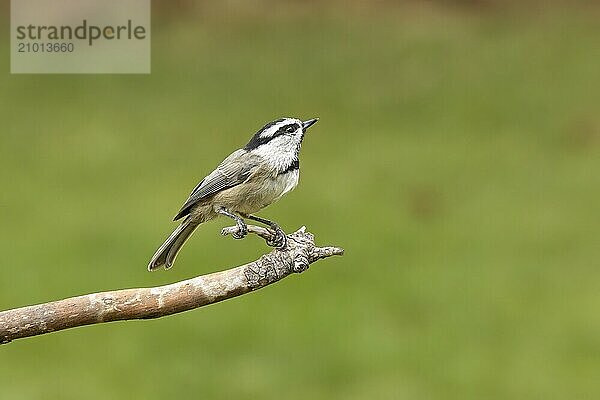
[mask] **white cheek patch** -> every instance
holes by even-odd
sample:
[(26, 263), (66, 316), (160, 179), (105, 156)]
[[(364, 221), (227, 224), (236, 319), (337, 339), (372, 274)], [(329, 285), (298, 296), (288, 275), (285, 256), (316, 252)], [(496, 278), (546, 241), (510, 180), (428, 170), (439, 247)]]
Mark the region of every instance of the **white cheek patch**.
[(297, 156), (297, 145), (295, 141), (283, 140), (285, 138), (276, 138), (268, 144), (260, 146), (253, 151), (260, 156), (275, 170), (285, 170)]

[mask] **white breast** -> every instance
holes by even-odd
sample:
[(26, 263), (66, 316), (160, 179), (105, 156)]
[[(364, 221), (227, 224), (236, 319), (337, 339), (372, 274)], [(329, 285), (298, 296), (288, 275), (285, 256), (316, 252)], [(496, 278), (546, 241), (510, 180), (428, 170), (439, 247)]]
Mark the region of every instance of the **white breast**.
[(279, 182), (281, 190), (281, 194), (276, 198), (278, 199), (295, 188), (299, 181), (299, 169), (295, 169), (279, 176), (276, 178)]

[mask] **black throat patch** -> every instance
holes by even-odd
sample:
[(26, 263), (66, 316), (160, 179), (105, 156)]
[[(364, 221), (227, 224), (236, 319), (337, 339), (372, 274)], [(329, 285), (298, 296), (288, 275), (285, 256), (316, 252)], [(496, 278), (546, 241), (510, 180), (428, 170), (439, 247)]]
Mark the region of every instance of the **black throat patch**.
[(295, 158), (292, 162), (286, 169), (281, 172), (281, 174), (285, 174), (289, 172), (294, 171), (299, 169), (299, 159), (297, 158)]

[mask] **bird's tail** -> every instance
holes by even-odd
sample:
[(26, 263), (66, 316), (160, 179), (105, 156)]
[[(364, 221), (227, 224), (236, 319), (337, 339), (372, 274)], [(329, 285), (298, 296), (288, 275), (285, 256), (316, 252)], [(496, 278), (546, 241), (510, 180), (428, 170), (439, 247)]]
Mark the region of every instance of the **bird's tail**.
[(148, 266), (148, 270), (152, 271), (157, 269), (164, 265), (167, 270), (172, 266), (178, 253), (183, 245), (198, 226), (198, 222), (192, 222), (190, 217), (188, 217), (179, 225), (158, 249), (152, 258)]

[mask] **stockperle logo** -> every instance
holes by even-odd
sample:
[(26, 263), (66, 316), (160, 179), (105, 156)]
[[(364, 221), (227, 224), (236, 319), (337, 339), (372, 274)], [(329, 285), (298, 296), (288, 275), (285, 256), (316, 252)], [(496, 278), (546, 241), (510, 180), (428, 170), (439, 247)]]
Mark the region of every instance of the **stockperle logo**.
[(150, 0), (11, 0), (11, 73), (150, 73)]

